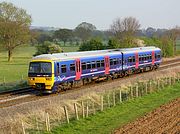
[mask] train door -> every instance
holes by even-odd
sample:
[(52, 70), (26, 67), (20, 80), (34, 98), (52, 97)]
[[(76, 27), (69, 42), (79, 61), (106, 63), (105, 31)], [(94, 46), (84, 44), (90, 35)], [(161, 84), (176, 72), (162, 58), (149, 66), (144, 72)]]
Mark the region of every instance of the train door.
[(152, 51), (152, 65), (154, 65), (155, 61), (155, 53), (156, 52)]
[(105, 56), (104, 60), (105, 62), (105, 74), (109, 74), (110, 65), (109, 62), (109, 56)]
[(81, 63), (80, 59), (76, 59), (76, 76), (75, 80), (80, 80), (81, 76), (81, 71), (82, 73), (81, 68)]
[(138, 69), (139, 65), (139, 59), (138, 52), (136, 52), (135, 55), (135, 68)]

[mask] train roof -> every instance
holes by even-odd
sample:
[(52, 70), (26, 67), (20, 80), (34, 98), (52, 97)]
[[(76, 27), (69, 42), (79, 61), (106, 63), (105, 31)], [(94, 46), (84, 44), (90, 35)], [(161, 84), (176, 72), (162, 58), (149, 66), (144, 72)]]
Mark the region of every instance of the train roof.
[(150, 51), (155, 50), (160, 50), (159, 48), (152, 46), (148, 47), (144, 47), (130, 48), (116, 49), (100, 50), (91, 51), (75, 52), (61, 53), (49, 54), (45, 54), (34, 57), (33, 58), (32, 60), (48, 60), (57, 61), (61, 60), (62, 61), (69, 60), (73, 59), (71, 60), (78, 58), (84, 58), (92, 56), (93, 57), (98, 56), (96, 55), (100, 56), (113, 55), (125, 53), (125, 54), (137, 52), (141, 51), (142, 52)]

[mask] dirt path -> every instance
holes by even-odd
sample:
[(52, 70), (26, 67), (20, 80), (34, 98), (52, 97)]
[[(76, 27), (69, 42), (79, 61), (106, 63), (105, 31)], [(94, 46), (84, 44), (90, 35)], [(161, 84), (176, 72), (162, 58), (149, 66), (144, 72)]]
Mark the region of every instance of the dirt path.
[(114, 134), (180, 134), (180, 98), (177, 99), (156, 109), (150, 113), (141, 118), (137, 119), (137, 120), (122, 127), (116, 130), (115, 130)]

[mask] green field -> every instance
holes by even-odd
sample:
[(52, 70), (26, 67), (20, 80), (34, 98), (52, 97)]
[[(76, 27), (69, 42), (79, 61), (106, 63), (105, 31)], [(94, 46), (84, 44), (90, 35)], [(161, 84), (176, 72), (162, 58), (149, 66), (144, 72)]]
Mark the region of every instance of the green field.
[(176, 49), (180, 51), (180, 40), (177, 40), (176, 45)]
[(79, 50), (79, 47), (77, 46), (64, 46), (66, 47), (62, 46), (61, 48), (62, 48), (64, 52), (74, 52)]
[(7, 51), (1, 51), (0, 54), (0, 74), (1, 72), (0, 79), (0, 83), (2, 83), (5, 76), (5, 81), (7, 82), (11, 82), (20, 80), (22, 77), (22, 75), (25, 79), (27, 76), (27, 74), (28, 64), (36, 50), (35, 47), (27, 46), (20, 46), (22, 47), (17, 47), (13, 52), (13, 58), (11, 62), (8, 62), (7, 59)]
[[(22, 46), (15, 48), (15, 50), (13, 52), (13, 58), (11, 62), (8, 62), (7, 59), (7, 51), (0, 50), (0, 82), (1, 84), (4, 80), (4, 77), (7, 83), (10, 82), (18, 81), (22, 79), (22, 75), (25, 80), (27, 78), (27, 74), (29, 61), (30, 61), (33, 55), (36, 51), (36, 48), (32, 46), (24, 45), (26, 46)], [(65, 51), (63, 52), (77, 51), (78, 49), (78, 47), (74, 47), (66, 46), (61, 48)]]
[(68, 134), (107, 134), (111, 133), (116, 129), (123, 125), (136, 119), (142, 116), (156, 108), (170, 101), (179, 97), (180, 97), (180, 83), (176, 83), (173, 87), (168, 87), (158, 92), (155, 92), (151, 94), (132, 100), (125, 102), (122, 104), (109, 109), (104, 111), (105, 112), (100, 112), (95, 115), (89, 117), (85, 119), (81, 119), (78, 121), (71, 121), (70, 124), (65, 124), (60, 126), (53, 129), (51, 133), (56, 134), (61, 134), (59, 133)]

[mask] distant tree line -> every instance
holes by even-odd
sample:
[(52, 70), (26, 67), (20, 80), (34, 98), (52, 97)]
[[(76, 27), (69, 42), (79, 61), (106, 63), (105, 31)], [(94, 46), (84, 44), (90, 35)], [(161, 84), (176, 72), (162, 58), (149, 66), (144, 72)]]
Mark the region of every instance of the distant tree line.
[(83, 22), (78, 25), (73, 29), (62, 28), (55, 30), (50, 31), (44, 30), (34, 29), (30, 29), (31, 21), (31, 16), (27, 14), (25, 10), (15, 6), (11, 3), (5, 2), (0, 2), (0, 43), (1, 47), (2, 47), (8, 51), (8, 61), (11, 61), (14, 49), (18, 46), (26, 43), (30, 43), (32, 45), (36, 46), (37, 50), (36, 55), (48, 53), (56, 53), (63, 52), (61, 47), (67, 45), (67, 44), (71, 46), (75, 45), (79, 46), (79, 51), (85, 51), (107, 49), (111, 49), (133, 47), (150, 45), (154, 45), (160, 47), (163, 51), (163, 56), (173, 56), (176, 52), (176, 42), (180, 35), (180, 27), (177, 26), (171, 29), (155, 29), (151, 27), (144, 29), (140, 29), (140, 23), (135, 17), (116, 18), (112, 23), (109, 30), (97, 30), (96, 26), (92, 24), (87, 22)]
[(80, 24), (74, 29), (60, 29), (55, 31), (45, 32), (39, 32), (41, 33), (37, 38), (37, 42), (41, 45), (44, 41), (48, 41), (53, 42), (61, 46), (65, 46), (68, 41), (70, 45), (79, 45), (79, 51), (88, 51), (95, 50), (108, 49), (123, 48), (134, 47), (151, 45), (159, 47), (163, 50), (163, 56), (172, 56), (175, 54), (176, 50), (176, 40), (179, 38), (180, 34), (180, 28), (176, 27), (172, 29), (155, 29), (151, 27), (149, 27), (146, 29), (140, 29), (140, 24), (138, 20), (136, 18), (132, 17), (126, 17), (124, 18), (116, 18), (112, 23), (109, 30), (103, 31), (97, 30), (95, 26), (91, 23), (83, 22)]

